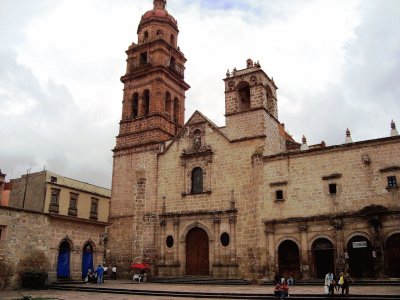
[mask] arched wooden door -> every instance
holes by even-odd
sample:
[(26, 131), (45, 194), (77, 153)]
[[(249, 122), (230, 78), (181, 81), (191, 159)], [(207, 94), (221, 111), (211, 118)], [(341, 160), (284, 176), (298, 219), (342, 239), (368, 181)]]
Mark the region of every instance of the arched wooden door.
[(315, 240), (312, 246), (313, 265), (314, 269), (314, 274), (316, 278), (324, 278), (326, 274), (330, 271), (335, 274), (334, 263), (334, 248), (332, 243), (328, 239), (322, 238), (318, 238), (320, 239)]
[(209, 239), (206, 231), (197, 227), (190, 230), (186, 238), (186, 274), (195, 276), (200, 275), (209, 275)]
[(369, 278), (374, 277), (374, 268), (372, 254), (372, 249), (371, 244), (368, 239), (362, 236), (355, 236), (349, 240), (347, 247), (349, 256), (349, 263), (350, 273), (352, 277), (359, 278)]
[(57, 278), (64, 279), (69, 279), (70, 277), (70, 251), (71, 253), (70, 245), (68, 241), (65, 240), (60, 244), (58, 253), (57, 270)]
[(395, 234), (388, 238), (386, 242), (386, 252), (388, 271), (390, 277), (400, 278), (400, 234)]
[(288, 278), (291, 272), (297, 279), (301, 277), (300, 270), (300, 262), (299, 249), (296, 243), (290, 240), (286, 240), (279, 245), (278, 251), (278, 255), (279, 271), (281, 276)]

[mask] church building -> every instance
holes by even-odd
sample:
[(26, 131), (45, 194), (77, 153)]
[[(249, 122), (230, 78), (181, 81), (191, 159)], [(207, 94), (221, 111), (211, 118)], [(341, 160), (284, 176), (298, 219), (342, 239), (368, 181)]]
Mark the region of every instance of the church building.
[(219, 127), (197, 110), (185, 123), (185, 93), (190, 87), (184, 77), (186, 57), (178, 46), (179, 29), (176, 20), (166, 10), (166, 0), (154, 0), (154, 8), (143, 14), (137, 30), (138, 41), (130, 45), (127, 51), (127, 69), (121, 80), (124, 86), (122, 116), (114, 150), (109, 236), (107, 259), (116, 263), (119, 271), (127, 275), (132, 263), (149, 263), (152, 267), (152, 276), (163, 277), (206, 276), (213, 278), (272, 279), (277, 272), (285, 276), (291, 273), (298, 279), (322, 278), (329, 270), (337, 272), (346, 269), (356, 278), (400, 277), (400, 201), (398, 183), (400, 172), (400, 138), (393, 120), (389, 136), (354, 143), (348, 130), (344, 144), (329, 146), (324, 144), (308, 145), (304, 136), (301, 143), (294, 141), (279, 119), (277, 85), (258, 63), (248, 59), (243, 69), (228, 71), (225, 80), (225, 126)]

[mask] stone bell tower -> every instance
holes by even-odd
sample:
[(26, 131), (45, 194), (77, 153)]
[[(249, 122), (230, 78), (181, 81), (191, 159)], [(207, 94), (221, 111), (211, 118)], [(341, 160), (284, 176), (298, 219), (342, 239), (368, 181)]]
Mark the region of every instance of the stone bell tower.
[(273, 79), (269, 77), (262, 69), (258, 62), (254, 63), (250, 58), (246, 62), (246, 69), (237, 70), (235, 67), (232, 72), (227, 71), (225, 80), (225, 104), (226, 130), (230, 138), (234, 140), (253, 139), (265, 139), (264, 148), (266, 153), (273, 154), (279, 152), (281, 149), (283, 141), (279, 134), (279, 128), (280, 124), (278, 118), (277, 94), (276, 92), (278, 88)]
[(160, 143), (172, 139), (184, 125), (185, 93), (190, 87), (184, 80), (184, 75), (186, 58), (178, 46), (178, 36), (179, 32), (176, 20), (166, 11), (166, 0), (154, 0), (152, 9), (143, 14), (137, 30), (138, 38), (137, 43), (132, 43), (126, 52), (127, 56), (127, 66), (125, 75), (120, 78), (124, 86), (122, 113), (119, 132), (114, 150), (111, 205), (110, 210), (110, 221), (112, 225), (109, 229), (108, 252), (107, 258), (110, 264), (116, 264), (122, 273), (130, 271), (130, 262), (153, 262), (156, 252), (155, 233), (157, 229), (157, 210), (160, 206), (157, 202), (157, 155), (159, 151)]
[(126, 74), (120, 78), (124, 86), (124, 90), (122, 116), (120, 124), (120, 130), (115, 151), (126, 149), (135, 149), (139, 151), (151, 148), (158, 147), (159, 142), (171, 139), (183, 125), (184, 121), (185, 99), (185, 91), (189, 90), (189, 86), (184, 80), (184, 74), (186, 58), (177, 45), (179, 31), (176, 20), (166, 11), (166, 0), (153, 0), (154, 8), (143, 15), (139, 24), (137, 32), (138, 36), (138, 42), (132, 44), (126, 52), (128, 56)]

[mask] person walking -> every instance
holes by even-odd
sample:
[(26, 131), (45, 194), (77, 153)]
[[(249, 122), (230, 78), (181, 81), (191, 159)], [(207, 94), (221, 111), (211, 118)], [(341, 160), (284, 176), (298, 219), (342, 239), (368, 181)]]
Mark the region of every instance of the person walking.
[(103, 278), (104, 270), (102, 265), (100, 264), (99, 263), (97, 270), (96, 269), (97, 275), (97, 282), (98, 284), (102, 284), (103, 282)]
[(332, 282), (334, 278), (333, 273), (330, 271), (326, 274), (325, 279), (324, 288), (325, 294), (329, 295), (333, 294), (333, 289)]
[(114, 265), (111, 270), (112, 271), (112, 275), (111, 275), (113, 280), (116, 280), (117, 276), (117, 269)]

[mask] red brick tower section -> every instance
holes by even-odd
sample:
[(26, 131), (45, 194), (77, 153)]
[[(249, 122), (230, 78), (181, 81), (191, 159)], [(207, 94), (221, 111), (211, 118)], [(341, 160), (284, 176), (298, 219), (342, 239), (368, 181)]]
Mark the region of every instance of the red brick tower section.
[(159, 226), (157, 209), (160, 205), (157, 201), (157, 158), (160, 143), (173, 138), (184, 125), (185, 93), (190, 87), (184, 80), (184, 65), (186, 61), (184, 54), (180, 51), (177, 42), (179, 32), (176, 20), (166, 11), (166, 0), (155, 0), (153, 9), (145, 13), (142, 17), (138, 27), (138, 42), (132, 44), (126, 52), (128, 56), (126, 74), (120, 78), (124, 86), (123, 107), (119, 133), (114, 150), (111, 205), (110, 210), (110, 220), (113, 224), (108, 228), (109, 238), (107, 248), (107, 260), (110, 265), (116, 265), (121, 276), (128, 276), (131, 270), (130, 266), (132, 262), (143, 262), (154, 263), (157, 253), (156, 247), (160, 243), (154, 239)]
[(153, 9), (143, 15), (138, 27), (138, 44), (133, 43), (126, 52), (128, 56), (126, 74), (120, 78), (124, 86), (124, 91), (122, 117), (120, 124), (120, 131), (117, 137), (117, 143), (114, 150), (116, 153), (121, 150), (132, 149), (139, 151), (157, 148), (160, 142), (172, 139), (184, 123), (185, 99), (185, 92), (189, 89), (189, 85), (184, 81), (184, 74), (186, 58), (177, 45), (178, 31), (177, 21), (166, 11), (166, 0), (155, 0)]

